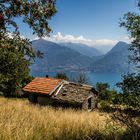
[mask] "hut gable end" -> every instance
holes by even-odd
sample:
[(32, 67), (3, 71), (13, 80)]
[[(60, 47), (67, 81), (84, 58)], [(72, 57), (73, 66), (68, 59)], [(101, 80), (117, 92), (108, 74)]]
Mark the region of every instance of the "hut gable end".
[(65, 101), (66, 102), (70, 102), (81, 105), (81, 109), (82, 108), (85, 110), (92, 110), (94, 107), (95, 109), (96, 95), (98, 93), (94, 92), (93, 87), (85, 85), (83, 85), (67, 83), (66, 85), (65, 83), (59, 92), (60, 93), (55, 96), (51, 97), (57, 100)]

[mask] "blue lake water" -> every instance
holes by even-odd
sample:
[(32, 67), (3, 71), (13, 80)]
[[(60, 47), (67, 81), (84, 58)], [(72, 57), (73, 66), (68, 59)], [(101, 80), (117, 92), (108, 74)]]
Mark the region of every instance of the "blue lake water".
[[(122, 74), (116, 73), (98, 73), (88, 72), (86, 73), (89, 79), (91, 84), (94, 85), (96, 85), (97, 81), (98, 82), (108, 83), (110, 86), (110, 88), (115, 88), (113, 89), (120, 90), (116, 87), (116, 83), (121, 82), (122, 78), (121, 80), (122, 75), (121, 77)], [(31, 72), (32, 75), (36, 77), (45, 77), (46, 73), (47, 74), (52, 77), (54, 77), (56, 74), (56, 72), (51, 72), (47, 73), (43, 72)], [(69, 75), (71, 77), (76, 75), (79, 73), (75, 72), (69, 72), (65, 74)]]
[[(118, 90), (117, 86), (116, 88), (116, 83), (120, 82), (123, 80), (121, 78), (123, 77), (121, 75), (123, 74), (115, 73), (101, 73), (87, 72), (86, 74), (89, 80), (90, 84), (92, 84), (94, 87), (98, 81), (99, 82), (107, 83), (111, 86), (109, 87), (112, 88), (113, 90), (113, 88)], [(74, 73), (70, 74), (70, 75), (74, 75), (72, 74)]]
[(97, 81), (98, 82), (108, 83), (110, 86), (110, 88), (113, 88), (118, 90), (117, 86), (116, 88), (116, 83), (123, 81), (122, 80), (122, 76), (121, 75), (123, 74), (113, 73), (94, 73), (90, 72), (89, 74), (88, 72), (88, 76), (89, 76), (91, 81), (93, 85), (96, 85)]

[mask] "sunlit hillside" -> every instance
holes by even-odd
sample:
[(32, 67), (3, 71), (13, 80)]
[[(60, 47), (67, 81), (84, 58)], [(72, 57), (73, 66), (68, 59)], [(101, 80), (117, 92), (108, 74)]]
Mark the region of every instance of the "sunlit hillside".
[(1, 97), (0, 98), (0, 140), (78, 140), (87, 139), (85, 140), (98, 139), (121, 139), (121, 138), (125, 131), (125, 127), (123, 126), (119, 123), (114, 122), (108, 114), (98, 112), (98, 111), (89, 112), (85, 112), (80, 110), (56, 108), (48, 107), (50, 106), (45, 106), (45, 107), (37, 105), (33, 105), (28, 102), (28, 100), (18, 99), (8, 99)]

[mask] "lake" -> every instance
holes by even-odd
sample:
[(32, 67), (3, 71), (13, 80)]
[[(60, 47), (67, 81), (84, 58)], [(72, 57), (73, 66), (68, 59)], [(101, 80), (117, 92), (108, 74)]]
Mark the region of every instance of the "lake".
[(123, 74), (115, 73), (95, 73), (89, 72), (88, 75), (89, 76), (91, 81), (93, 85), (96, 85), (97, 81), (98, 82), (108, 83), (110, 86), (110, 88), (113, 88), (118, 90), (117, 86), (116, 88), (116, 83), (117, 83), (122, 81), (122, 76), (121, 75)]
[[(110, 86), (110, 88), (115, 88), (113, 89), (119, 90), (115, 85), (117, 84), (115, 83), (121, 82), (122, 78), (121, 80), (121, 75), (123, 74), (115, 73), (100, 73), (86, 72), (87, 75), (90, 81), (90, 82), (92, 85), (96, 85), (97, 81), (98, 82), (108, 83)], [(47, 73), (43, 72), (39, 72), (35, 71), (37, 72), (31, 72), (31, 76), (32, 75), (36, 77), (45, 77), (46, 73), (47, 74), (50, 76), (54, 77), (56, 74), (56, 72), (51, 72)], [(71, 77), (76, 75), (79, 73), (75, 72), (66, 72), (67, 75)]]

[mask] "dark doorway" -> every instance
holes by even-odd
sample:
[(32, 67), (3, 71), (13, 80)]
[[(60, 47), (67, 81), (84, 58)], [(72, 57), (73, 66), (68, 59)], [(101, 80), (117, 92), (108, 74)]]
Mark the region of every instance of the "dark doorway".
[(91, 110), (92, 108), (92, 97), (88, 98), (88, 110)]
[(29, 94), (28, 98), (30, 102), (35, 103), (37, 103), (37, 95), (33, 94)]

